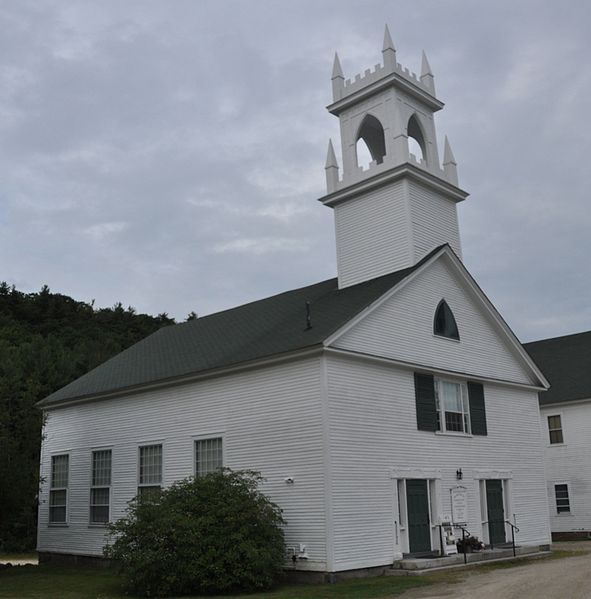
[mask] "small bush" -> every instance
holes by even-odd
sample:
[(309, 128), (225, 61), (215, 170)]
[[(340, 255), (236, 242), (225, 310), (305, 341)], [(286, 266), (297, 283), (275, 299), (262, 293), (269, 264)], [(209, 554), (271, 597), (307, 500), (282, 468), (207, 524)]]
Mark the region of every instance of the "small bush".
[(105, 547), (105, 556), (118, 561), (129, 592), (145, 596), (165, 596), (173, 594), (215, 593), (262, 590), (270, 587), (280, 575), (284, 561), (283, 519), (280, 508), (258, 491), (258, 484), (262, 479), (257, 472), (224, 470), (198, 478), (185, 479), (158, 493), (136, 498), (130, 502), (126, 517), (109, 526), (111, 543)]

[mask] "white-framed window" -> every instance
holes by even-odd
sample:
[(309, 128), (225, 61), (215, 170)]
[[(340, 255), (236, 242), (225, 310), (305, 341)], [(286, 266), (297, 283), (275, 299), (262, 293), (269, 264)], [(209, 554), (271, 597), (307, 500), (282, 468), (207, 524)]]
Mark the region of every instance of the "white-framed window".
[(549, 436), (549, 440), (550, 444), (560, 444), (564, 443), (563, 431), (562, 429), (561, 414), (554, 414), (547, 417)]
[(97, 450), (92, 452), (92, 466), (90, 496), (90, 513), (89, 518), (91, 524), (105, 524), (109, 522), (110, 518), (110, 503), (111, 481), (112, 459), (112, 452), (109, 448), (105, 450)]
[(194, 444), (195, 454), (195, 475), (198, 477), (217, 471), (223, 467), (223, 441), (222, 437), (214, 437), (216, 438), (197, 439)]
[(144, 445), (139, 447), (138, 466), (138, 495), (143, 495), (151, 493), (160, 489), (162, 484), (162, 444), (154, 444), (150, 445)]
[(567, 513), (571, 512), (569, 489), (568, 483), (556, 483), (554, 486), (556, 506), (556, 510), (558, 514)]
[(469, 399), (467, 387), (465, 383), (457, 382), (441, 379), (435, 379), (435, 394), (437, 414), (437, 429), (444, 432), (456, 432), (469, 434), (471, 431), (470, 420)]
[(51, 474), (50, 489), (49, 512), (49, 524), (67, 524), (67, 518), (68, 487), (69, 477), (69, 454), (53, 455), (51, 461)]

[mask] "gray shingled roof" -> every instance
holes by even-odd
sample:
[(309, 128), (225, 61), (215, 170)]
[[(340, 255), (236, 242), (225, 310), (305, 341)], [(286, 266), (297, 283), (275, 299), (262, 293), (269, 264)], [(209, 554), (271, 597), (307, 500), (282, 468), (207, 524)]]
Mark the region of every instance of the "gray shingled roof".
[[(175, 379), (276, 355), (321, 345), (323, 341), (421, 265), (439, 250), (441, 246), (434, 250), (414, 266), (340, 290), (336, 278), (257, 301), (181, 324), (164, 327), (41, 401), (37, 405), (46, 407), (66, 401), (91, 397), (108, 393), (127, 391), (147, 384)], [(312, 328), (306, 329), (306, 301), (310, 302)]]
[(524, 344), (526, 350), (544, 374), (552, 386), (548, 391), (540, 393), (540, 404), (543, 405), (591, 398), (591, 331), (581, 333), (537, 341)]

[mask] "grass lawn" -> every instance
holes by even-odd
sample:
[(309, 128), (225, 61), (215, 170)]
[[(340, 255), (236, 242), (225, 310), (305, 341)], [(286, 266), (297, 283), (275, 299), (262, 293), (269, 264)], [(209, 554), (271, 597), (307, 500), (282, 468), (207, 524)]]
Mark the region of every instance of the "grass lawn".
[[(21, 566), (0, 570), (0, 599), (130, 599), (121, 589), (121, 579), (113, 570), (45, 564), (41, 566)], [(450, 583), (460, 582), (469, 571), (483, 572), (525, 565), (534, 561), (534, 558), (472, 566), (464, 569), (436, 573), (420, 576), (386, 576), (345, 581), (332, 585), (284, 585), (273, 591), (246, 595), (241, 595), (239, 599), (329, 599), (333, 598), (354, 599), (385, 599), (394, 597), (411, 588), (443, 582)], [(542, 559), (561, 559), (588, 553), (580, 550), (557, 550), (550, 556)]]
[[(121, 578), (111, 570), (104, 569), (43, 565), (41, 566), (20, 566), (0, 571), (0, 599), (130, 599), (121, 589)], [(331, 585), (285, 585), (271, 592), (241, 595), (241, 599), (324, 599), (337, 598), (376, 599), (396, 596), (410, 588), (432, 584), (424, 577), (403, 576), (399, 577), (378, 577), (347, 581)]]

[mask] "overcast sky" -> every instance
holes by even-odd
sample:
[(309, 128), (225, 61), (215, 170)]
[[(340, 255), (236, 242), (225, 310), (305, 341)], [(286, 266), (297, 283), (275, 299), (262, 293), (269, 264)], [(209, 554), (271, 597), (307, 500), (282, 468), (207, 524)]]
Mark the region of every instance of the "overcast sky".
[(381, 61), (383, 26), (388, 22), (401, 64), (418, 72), (421, 50), (425, 48), (435, 75), (438, 96), (447, 106), (435, 116), (440, 145), (447, 133), (459, 164), (460, 185), (472, 195), (458, 207), (465, 264), (522, 341), (591, 329), (591, 67), (591, 5), (588, 1), (454, 0), (272, 1), (266, 0), (54, 1), (0, 0), (0, 277), (24, 291), (37, 291), (45, 283), (53, 290), (106, 307), (119, 301), (146, 313), (166, 312), (182, 321), (191, 309), (202, 315), (335, 276), (336, 270), (332, 211), (315, 200), (325, 193), (324, 162), (328, 137), (338, 142), (338, 120), (324, 109), (331, 100), (330, 76), (333, 52), (337, 49), (347, 78)]

